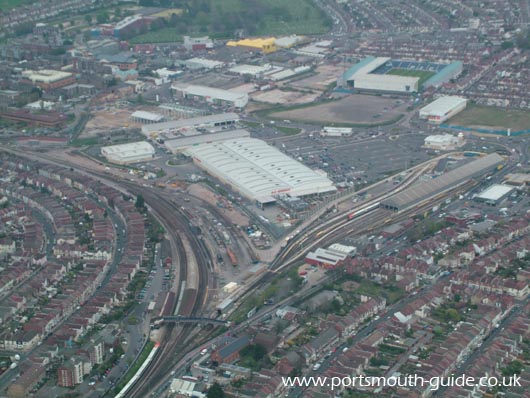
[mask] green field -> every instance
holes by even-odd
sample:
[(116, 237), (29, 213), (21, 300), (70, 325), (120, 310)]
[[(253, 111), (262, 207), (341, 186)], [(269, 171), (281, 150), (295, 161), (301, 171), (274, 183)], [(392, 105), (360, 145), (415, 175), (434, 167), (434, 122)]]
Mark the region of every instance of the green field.
[(301, 129), (300, 128), (281, 126), (276, 126), (276, 129), (286, 135), (295, 135), (300, 133), (301, 131)]
[(168, 22), (169, 26), (131, 38), (131, 43), (157, 43), (178, 41), (182, 35), (209, 35), (219, 38), (233, 38), (236, 31), (240, 29), (244, 30), (246, 36), (275, 36), (293, 34), (322, 34), (329, 30), (331, 23), (329, 18), (309, 0), (249, 0), (210, 0), (196, 1), (188, 0), (186, 8), (188, 12)]
[(36, 2), (35, 0), (0, 0), (0, 10), (4, 11), (21, 5), (28, 4)]
[(164, 43), (177, 42), (182, 41), (182, 34), (177, 33), (176, 29), (172, 27), (164, 28), (159, 30), (150, 32), (137, 36), (130, 40), (130, 43), (136, 44), (155, 43)]
[(502, 129), (510, 129), (515, 132), (517, 131), (530, 129), (530, 111), (518, 110), (484, 106), (472, 105), (468, 105), (466, 109), (448, 121), (447, 124), (481, 128)]
[(421, 88), (426, 80), (428, 80), (428, 79), (436, 74), (436, 72), (418, 70), (402, 69), (392, 69), (386, 74), (393, 75), (413, 77), (418, 77), (420, 78), (418, 86)]
[(36, 0), (0, 0), (0, 10), (5, 11), (12, 8), (22, 5), (30, 4), (36, 2)]

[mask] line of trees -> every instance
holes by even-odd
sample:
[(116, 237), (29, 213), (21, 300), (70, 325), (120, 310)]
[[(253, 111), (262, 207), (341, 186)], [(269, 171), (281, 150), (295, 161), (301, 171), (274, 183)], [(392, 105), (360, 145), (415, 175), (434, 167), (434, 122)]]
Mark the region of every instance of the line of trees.
[[(237, 30), (242, 30), (249, 35), (257, 34), (265, 28), (267, 19), (289, 23), (294, 19), (288, 7), (269, 4), (261, 0), (250, 0), (240, 1), (237, 7), (229, 10), (225, 9), (222, 4), (209, 0), (140, 0), (140, 6), (154, 6), (178, 8), (183, 12), (179, 14), (174, 13), (168, 18), (160, 18), (152, 22), (150, 30), (154, 31), (168, 27), (175, 27), (178, 34), (203, 33), (210, 32), (225, 37), (232, 37)], [(312, 10), (309, 4), (304, 9), (301, 17), (305, 20), (310, 18)], [(326, 26), (331, 27), (331, 21), (322, 11), (318, 10), (325, 22)]]

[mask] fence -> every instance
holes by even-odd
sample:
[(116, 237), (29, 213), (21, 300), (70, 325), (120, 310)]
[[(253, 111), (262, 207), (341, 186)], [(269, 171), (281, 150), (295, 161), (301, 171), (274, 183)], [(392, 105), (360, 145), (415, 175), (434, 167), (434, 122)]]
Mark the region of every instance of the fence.
[(476, 132), (488, 134), (507, 136), (517, 136), (530, 133), (530, 129), (522, 130), (518, 131), (502, 130), (493, 130), (481, 128), (477, 128), (455, 125), (441, 124), (440, 127), (450, 129), (463, 131), (470, 132)]

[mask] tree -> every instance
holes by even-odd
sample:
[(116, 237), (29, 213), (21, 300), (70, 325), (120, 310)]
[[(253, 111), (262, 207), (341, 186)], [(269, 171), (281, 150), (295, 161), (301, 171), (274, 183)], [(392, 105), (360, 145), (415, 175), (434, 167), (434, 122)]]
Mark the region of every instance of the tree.
[(518, 48), (523, 49), (529, 49), (530, 47), (530, 32), (528, 31), (523, 31), (517, 36), (516, 40), (516, 44)]
[(457, 310), (453, 308), (448, 308), (450, 309), (445, 310), (444, 317), (446, 321), (451, 321), (456, 322), (460, 321), (461, 318)]
[(84, 15), (86, 16), (84, 17), (86, 21), (88, 24), (92, 24), (92, 19), (93, 21), (92, 15), (86, 14), (88, 15)]
[(138, 209), (143, 209), (145, 206), (145, 202), (143, 196), (140, 194), (138, 194), (136, 198), (135, 207)]
[(169, 21), (169, 25), (173, 27), (177, 26), (178, 22), (179, 22), (179, 18), (177, 14), (175, 13), (171, 13)]
[(109, 16), (108, 12), (101, 12), (101, 13), (97, 15), (96, 19), (98, 24), (100, 24), (105, 23), (109, 21)]
[(221, 386), (216, 382), (210, 387), (206, 395), (207, 398), (224, 398), (225, 396), (225, 394)]
[(256, 361), (257, 362), (264, 358), (267, 353), (266, 349), (263, 345), (259, 344), (252, 344), (248, 346), (243, 348), (240, 352), (241, 357), (249, 357)]
[(505, 376), (512, 376), (516, 374), (520, 374), (524, 367), (523, 363), (519, 360), (515, 360), (511, 362), (506, 366), (507, 367), (501, 368), (501, 373)]
[(295, 367), (289, 372), (288, 376), (290, 377), (294, 377), (301, 376), (302, 373), (300, 367)]

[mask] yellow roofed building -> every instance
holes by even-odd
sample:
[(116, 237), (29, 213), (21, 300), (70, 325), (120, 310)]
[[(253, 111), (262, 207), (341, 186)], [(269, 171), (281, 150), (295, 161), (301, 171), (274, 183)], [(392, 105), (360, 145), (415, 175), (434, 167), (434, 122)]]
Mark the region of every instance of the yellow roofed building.
[(237, 41), (231, 41), (227, 42), (227, 46), (236, 47), (245, 47), (253, 50), (257, 50), (267, 54), (270, 53), (275, 52), (277, 49), (275, 42), (277, 40), (274, 38), (259, 38), (257, 39), (245, 39)]

